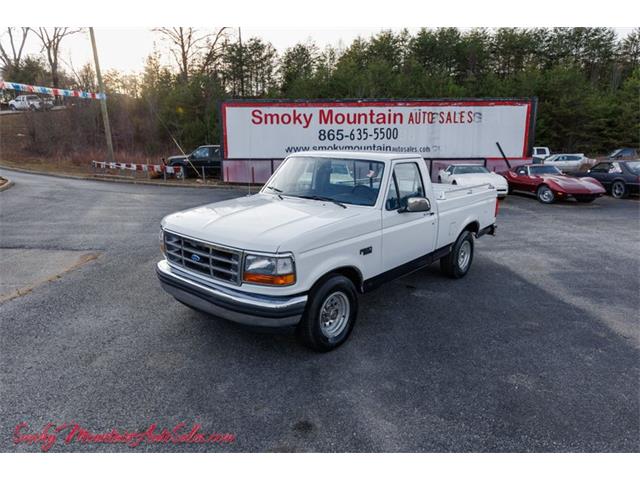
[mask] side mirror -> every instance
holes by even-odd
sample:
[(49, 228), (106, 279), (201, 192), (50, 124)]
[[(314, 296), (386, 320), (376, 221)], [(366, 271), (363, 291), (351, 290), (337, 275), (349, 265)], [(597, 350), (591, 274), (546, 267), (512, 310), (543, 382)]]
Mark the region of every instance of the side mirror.
[(400, 213), (409, 212), (427, 212), (431, 210), (431, 206), (429, 200), (424, 197), (412, 197), (407, 199), (407, 206), (399, 210)]

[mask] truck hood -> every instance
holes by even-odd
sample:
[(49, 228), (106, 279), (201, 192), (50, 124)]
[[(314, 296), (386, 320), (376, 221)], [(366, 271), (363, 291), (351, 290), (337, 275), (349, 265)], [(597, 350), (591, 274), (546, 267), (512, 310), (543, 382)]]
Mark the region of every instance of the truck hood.
[[(163, 219), (162, 224), (163, 228), (207, 242), (240, 249), (269, 252), (310, 250), (327, 242), (326, 235), (331, 235), (331, 241), (339, 241), (341, 236), (352, 235), (354, 228), (358, 230), (356, 218), (371, 212), (372, 208), (353, 206), (344, 209), (330, 202), (285, 197), (281, 200), (276, 196), (268, 194), (258, 194), (210, 204), (171, 214)], [(368, 228), (372, 228), (370, 221)]]
[(605, 191), (601, 184), (595, 179), (588, 177), (577, 178), (562, 175), (547, 174), (538, 176), (546, 183), (553, 187), (555, 185), (567, 193), (572, 194), (593, 194), (604, 193)]

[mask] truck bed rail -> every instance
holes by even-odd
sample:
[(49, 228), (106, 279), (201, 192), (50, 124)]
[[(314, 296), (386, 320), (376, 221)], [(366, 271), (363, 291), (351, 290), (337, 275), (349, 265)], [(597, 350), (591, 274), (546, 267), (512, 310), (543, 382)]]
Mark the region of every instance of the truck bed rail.
[(434, 184), (434, 191), (437, 196), (437, 200), (444, 200), (451, 197), (449, 194), (454, 194), (453, 197), (459, 197), (464, 191), (467, 194), (472, 194), (483, 187), (490, 190), (493, 189), (495, 190), (495, 187), (489, 183), (485, 183), (476, 185), (468, 186), (462, 186), (454, 188), (441, 189), (440, 184)]

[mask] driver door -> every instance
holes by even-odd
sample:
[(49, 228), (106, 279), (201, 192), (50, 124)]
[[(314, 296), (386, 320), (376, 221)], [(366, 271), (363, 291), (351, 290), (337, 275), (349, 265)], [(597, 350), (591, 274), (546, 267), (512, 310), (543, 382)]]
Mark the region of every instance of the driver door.
[(387, 271), (417, 259), (433, 251), (435, 244), (437, 228), (437, 217), (432, 204), (432, 210), (427, 212), (403, 212), (402, 209), (406, 207), (408, 198), (425, 196), (425, 189), (418, 164), (413, 161), (393, 163), (393, 170), (382, 211), (382, 260), (383, 270)]
[(518, 190), (530, 191), (528, 171), (526, 166), (520, 166), (514, 171), (508, 171), (509, 178), (508, 180), (511, 185), (513, 189)]

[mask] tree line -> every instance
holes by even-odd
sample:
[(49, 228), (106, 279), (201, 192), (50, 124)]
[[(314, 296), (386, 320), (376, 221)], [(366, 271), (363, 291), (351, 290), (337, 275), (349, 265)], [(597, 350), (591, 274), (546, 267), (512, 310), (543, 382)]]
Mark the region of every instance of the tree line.
[[(180, 27), (156, 29), (172, 63), (166, 65), (158, 50), (149, 54), (142, 73), (130, 76), (111, 70), (104, 75), (117, 150), (141, 150), (150, 155), (169, 149), (173, 137), (187, 149), (205, 143), (216, 143), (220, 140), (219, 101), (230, 98), (406, 98), (539, 97), (535, 143), (549, 146), (555, 151), (578, 151), (590, 154), (603, 153), (619, 146), (640, 146), (640, 28), (620, 39), (611, 28), (511, 28), (462, 30), (455, 28), (422, 29), (413, 34), (408, 31), (383, 31), (369, 38), (358, 38), (345, 47), (328, 46), (321, 48), (311, 41), (302, 42), (280, 53), (267, 41), (256, 37), (243, 39), (236, 30), (221, 28), (204, 31)], [(76, 31), (37, 29), (37, 35), (43, 45), (43, 55), (20, 57), (19, 31), (14, 31), (10, 43), (7, 34), (0, 39), (4, 45), (0, 53), (3, 77), (10, 81), (45, 84), (95, 90), (95, 76), (90, 64), (77, 69), (60, 67), (57, 52), (61, 40)], [(99, 115), (96, 102), (84, 105), (84, 115)]]

